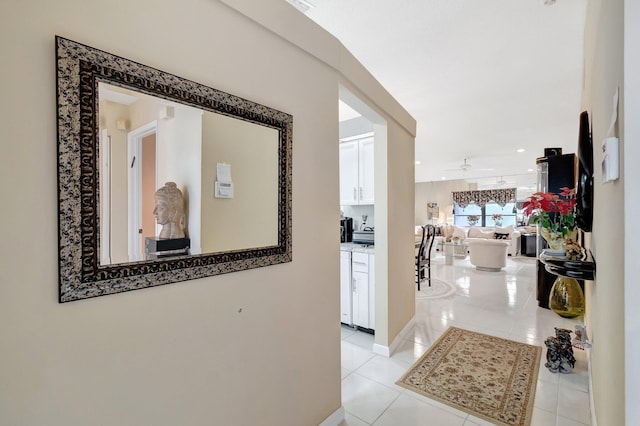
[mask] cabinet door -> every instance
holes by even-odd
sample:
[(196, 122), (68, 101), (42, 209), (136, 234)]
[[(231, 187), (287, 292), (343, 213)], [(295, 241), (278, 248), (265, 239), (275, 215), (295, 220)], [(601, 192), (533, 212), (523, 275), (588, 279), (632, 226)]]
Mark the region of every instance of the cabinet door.
[(352, 142), (347, 142), (339, 144), (339, 157), (340, 205), (353, 205), (358, 204), (359, 189), (358, 178), (358, 144), (356, 140)]
[(353, 292), (352, 288), (351, 271), (351, 252), (345, 251), (340, 251), (340, 308), (341, 314), (340, 321), (348, 325), (353, 325), (352, 314), (352, 296)]
[(368, 314), (369, 318), (369, 329), (375, 329), (375, 254), (369, 254), (368, 265), (368, 272), (369, 310)]
[(368, 273), (353, 270), (352, 274), (353, 280), (353, 324), (365, 328), (370, 328), (369, 323), (369, 300), (368, 277)]
[(359, 184), (358, 192), (359, 200), (359, 204), (374, 204), (374, 140), (372, 137), (359, 141), (359, 150), (358, 154), (359, 166), (358, 178)]

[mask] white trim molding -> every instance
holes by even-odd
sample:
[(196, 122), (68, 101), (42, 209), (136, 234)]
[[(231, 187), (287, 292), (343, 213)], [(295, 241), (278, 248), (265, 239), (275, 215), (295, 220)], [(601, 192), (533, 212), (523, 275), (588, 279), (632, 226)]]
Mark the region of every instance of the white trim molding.
[(345, 411), (343, 406), (341, 406), (328, 417), (321, 423), (320, 422), (319, 426), (339, 426), (345, 419)]
[(594, 397), (594, 393), (592, 371), (591, 354), (591, 350), (585, 349), (587, 356), (588, 381), (589, 397), (590, 408), (591, 418), (591, 426), (597, 426), (597, 420), (595, 402)]
[(407, 323), (395, 338), (392, 342), (390, 346), (386, 346), (374, 343), (373, 348), (374, 353), (382, 356), (389, 357), (395, 352), (402, 342), (404, 336), (415, 323), (415, 315)]

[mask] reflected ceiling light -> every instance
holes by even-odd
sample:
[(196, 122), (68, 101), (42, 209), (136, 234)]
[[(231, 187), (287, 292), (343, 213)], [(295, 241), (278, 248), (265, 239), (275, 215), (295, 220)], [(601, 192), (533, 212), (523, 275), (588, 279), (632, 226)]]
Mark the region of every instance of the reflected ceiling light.
[(287, 1), (303, 13), (307, 12), (310, 9), (315, 7), (315, 5), (307, 0), (289, 0)]
[(516, 150), (519, 154), (520, 153), (525, 152), (525, 149), (524, 148), (520, 148)]
[(446, 177), (442, 176), (444, 177), (441, 177), (441, 180), (446, 180)]
[(127, 120), (123, 118), (120, 118), (116, 120), (116, 126), (117, 130), (127, 130), (128, 126)]
[(532, 172), (535, 170), (532, 169), (528, 169), (527, 172)]
[(417, 160), (415, 162), (416, 165), (420, 165), (421, 163), (421, 161)]

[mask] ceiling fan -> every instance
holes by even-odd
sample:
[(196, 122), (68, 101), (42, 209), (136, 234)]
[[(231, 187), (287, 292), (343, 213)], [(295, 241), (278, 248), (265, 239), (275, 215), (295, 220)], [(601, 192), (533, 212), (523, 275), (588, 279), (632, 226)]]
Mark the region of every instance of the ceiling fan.
[(464, 173), (471, 170), (472, 167), (474, 171), (491, 171), (495, 169), (491, 168), (481, 168), (483, 169), (474, 168), (472, 166), (469, 162), (468, 164), (468, 159), (464, 157), (463, 163), (458, 166), (458, 168), (450, 169), (445, 169), (448, 171), (457, 171), (461, 170)]

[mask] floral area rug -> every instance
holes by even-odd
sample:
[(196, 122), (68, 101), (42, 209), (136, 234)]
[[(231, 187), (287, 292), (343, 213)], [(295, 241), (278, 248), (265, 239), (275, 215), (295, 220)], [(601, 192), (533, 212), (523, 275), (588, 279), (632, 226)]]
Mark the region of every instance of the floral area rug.
[(450, 327), (438, 340), (409, 370), (396, 384), (425, 396), (441, 402), (498, 425), (511, 425), (526, 426), (530, 425), (541, 353), (540, 347), (452, 327)]
[(456, 289), (455, 285), (451, 284), (439, 279), (432, 277), (431, 280), (431, 284), (429, 287), (429, 281), (427, 280), (421, 282), (421, 288), (419, 292), (416, 285), (416, 299), (434, 299), (445, 298), (456, 294)]

